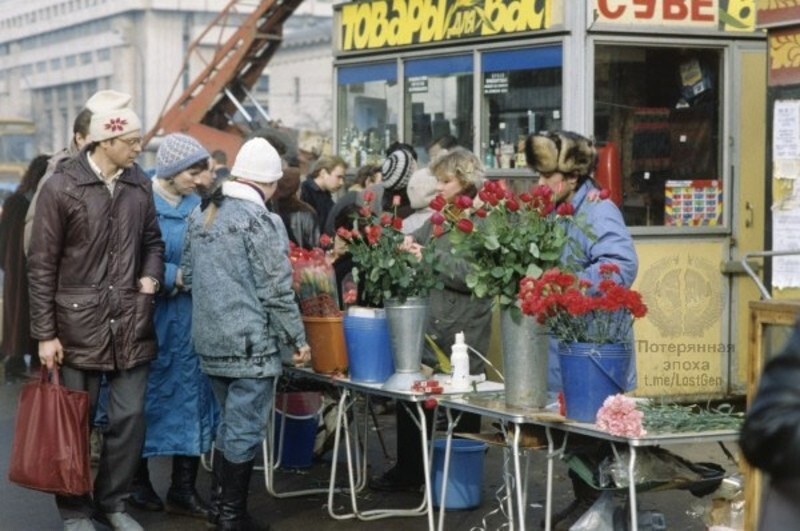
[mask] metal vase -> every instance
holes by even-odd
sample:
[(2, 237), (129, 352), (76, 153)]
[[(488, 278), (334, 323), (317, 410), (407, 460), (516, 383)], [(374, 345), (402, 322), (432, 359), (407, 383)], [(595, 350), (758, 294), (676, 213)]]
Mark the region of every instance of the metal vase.
[(384, 305), (393, 353), (395, 372), (383, 385), (384, 389), (404, 391), (410, 391), (414, 381), (425, 379), (420, 371), (429, 304), (427, 298), (419, 297), (411, 297), (402, 302), (397, 299), (388, 299), (384, 301)]
[(545, 407), (547, 400), (547, 387), (549, 339), (546, 326), (538, 324), (532, 316), (521, 315), (520, 321), (515, 321), (511, 310), (501, 309), (501, 340), (503, 353), (504, 379), (506, 404), (510, 406), (536, 408)]

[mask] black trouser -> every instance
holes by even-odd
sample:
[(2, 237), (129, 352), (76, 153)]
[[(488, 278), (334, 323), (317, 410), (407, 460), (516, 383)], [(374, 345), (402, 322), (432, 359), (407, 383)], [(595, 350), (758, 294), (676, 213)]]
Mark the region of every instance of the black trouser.
[[(424, 471), (419, 428), (415, 422), (416, 412), (416, 404), (411, 402), (398, 401), (396, 405), (397, 453), (397, 462), (395, 469), (398, 479), (411, 483), (422, 483), (424, 479)], [(455, 432), (470, 433), (480, 433), (481, 425), (481, 415), (469, 413), (463, 413), (455, 428)], [(433, 410), (423, 409), (426, 420), (427, 433), (426, 437), (430, 440), (433, 424)]]
[[(125, 499), (129, 493), (131, 482), (137, 469), (144, 441), (145, 430), (144, 403), (149, 367), (147, 363), (128, 370), (105, 372), (109, 385), (108, 415), (109, 423), (104, 433), (103, 446), (94, 483), (94, 507), (88, 497), (77, 497), (55, 496), (62, 519), (88, 517), (95, 508), (105, 513), (125, 511)], [(62, 381), (67, 388), (89, 391), (90, 400), (90, 419), (94, 418), (102, 371), (84, 371), (64, 366), (62, 370)]]

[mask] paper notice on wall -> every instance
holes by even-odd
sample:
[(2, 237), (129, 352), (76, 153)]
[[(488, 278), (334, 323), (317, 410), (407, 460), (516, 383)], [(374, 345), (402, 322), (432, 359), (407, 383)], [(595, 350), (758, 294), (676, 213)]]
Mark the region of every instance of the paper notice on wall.
[(772, 213), (773, 226), (772, 231), (773, 251), (791, 251), (798, 250), (799, 254), (795, 256), (777, 257), (773, 258), (772, 284), (775, 289), (800, 287), (800, 208), (794, 208), (786, 210), (775, 208)]
[(773, 147), (772, 151), (773, 167), (773, 178), (784, 178), (795, 179), (800, 178), (800, 100), (780, 100), (775, 102), (773, 120)]

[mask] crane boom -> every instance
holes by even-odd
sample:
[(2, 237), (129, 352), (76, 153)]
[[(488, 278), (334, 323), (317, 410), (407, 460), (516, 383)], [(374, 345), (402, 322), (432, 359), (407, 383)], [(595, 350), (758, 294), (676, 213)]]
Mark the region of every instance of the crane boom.
[[(232, 119), (240, 105), (240, 101), (245, 98), (280, 45), (283, 38), (283, 24), (303, 0), (262, 0), (257, 2), (238, 0), (232, 0), (209, 24), (206, 28), (189, 46), (183, 65), (166, 101), (170, 101), (189, 66), (192, 59), (197, 56), (205, 67), (174, 102), (163, 109), (157, 122), (144, 137), (145, 144), (158, 135), (181, 132), (192, 135), (208, 148), (222, 149), (232, 156), (238, 149), (245, 133)], [(200, 52), (201, 46), (217, 30), (217, 48), (209, 61)], [(223, 37), (234, 21), (244, 20), (229, 38)]]

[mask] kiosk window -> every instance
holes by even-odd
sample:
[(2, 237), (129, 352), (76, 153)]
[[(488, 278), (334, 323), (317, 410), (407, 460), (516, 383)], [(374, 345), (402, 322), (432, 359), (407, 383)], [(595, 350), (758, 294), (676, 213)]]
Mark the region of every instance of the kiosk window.
[(714, 226), (723, 224), (720, 121), (720, 82), (722, 78), (722, 51), (712, 49), (606, 45), (596, 47), (594, 120), (596, 138), (600, 144), (606, 143), (596, 174), (605, 186), (617, 194), (627, 224), (633, 226)]
[(395, 62), (340, 67), (337, 72), (337, 90), (338, 106), (337, 135), (339, 140), (338, 154), (344, 158), (350, 166), (356, 168), (365, 164), (378, 164), (383, 160), (386, 147), (398, 139), (399, 101), (399, 87), (397, 81), (397, 66)]
[(469, 148), (473, 147), (473, 59), (471, 55), (408, 60), (405, 64), (406, 105), (405, 110), (405, 139), (413, 145), (419, 156), (419, 164), (426, 164), (428, 160), (427, 148), (433, 142), (446, 135), (451, 135), (457, 139), (459, 145)]
[(543, 47), (487, 52), (482, 55), (482, 108), (481, 155), (487, 169), (525, 167), (524, 140), (529, 133), (561, 128), (562, 84), (562, 48), (558, 46)]

